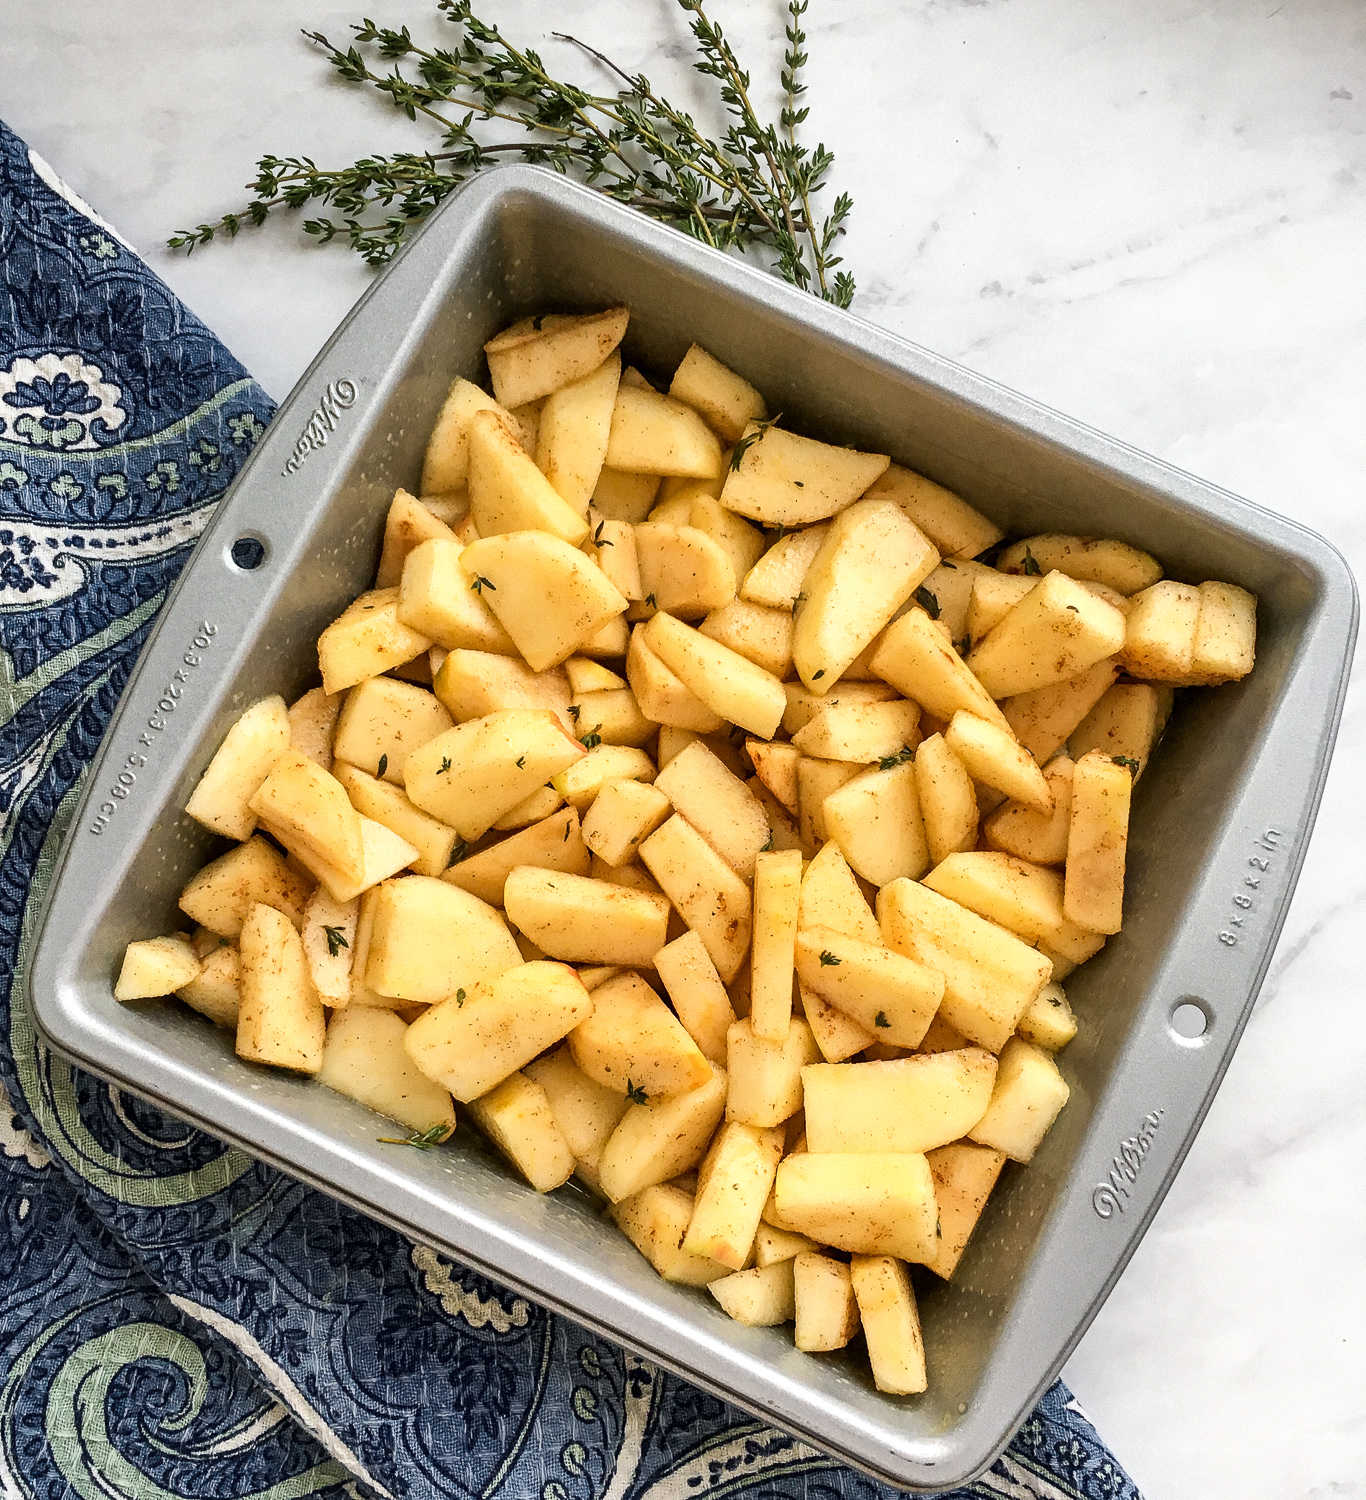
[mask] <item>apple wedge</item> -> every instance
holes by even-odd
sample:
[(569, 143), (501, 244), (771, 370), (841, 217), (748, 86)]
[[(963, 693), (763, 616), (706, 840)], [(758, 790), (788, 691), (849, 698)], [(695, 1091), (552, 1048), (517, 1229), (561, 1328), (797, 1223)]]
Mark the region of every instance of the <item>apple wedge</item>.
[(273, 694), (254, 703), (232, 724), (184, 807), (190, 816), (212, 831), (240, 841), (249, 838), (256, 827), (256, 816), (249, 803), (281, 755), (292, 745), (289, 716), (283, 698)]
[(625, 611), (629, 602), (592, 561), (565, 540), (542, 531), (518, 530), (482, 538), (465, 549), (460, 561), (470, 589), (480, 594), (508, 633), (532, 671), (541, 672), (555, 666), (584, 647), (604, 625)]
[(539, 530), (577, 546), (588, 532), (586, 518), (555, 490), (517, 439), (507, 421), (493, 412), (481, 412), (471, 421), (469, 437), (469, 489), (470, 515), (481, 539), (510, 531)]
[(787, 701), (780, 680), (733, 650), (705, 636), (670, 615), (659, 612), (644, 627), (645, 640), (665, 666), (709, 709), (763, 739), (771, 739), (781, 724)]
[(586, 512), (604, 463), (620, 375), (620, 355), (614, 350), (594, 371), (548, 395), (541, 410), (535, 446), (536, 462), (551, 485), (577, 512)]
[(766, 526), (796, 526), (827, 519), (860, 497), (887, 469), (890, 458), (820, 442), (770, 425), (750, 422), (738, 442), (720, 499), (726, 508)]
[(867, 499), (852, 503), (835, 518), (802, 583), (804, 597), (796, 610), (792, 658), (799, 678), (816, 694), (826, 693), (887, 624), (939, 561), (939, 553), (918, 527), (891, 500)]
[(334, 869), (342, 880), (360, 879), (363, 869), (363, 849), (360, 817), (340, 783), (312, 760), (291, 750), (284, 753), (250, 799), (250, 809), (267, 823), (289, 850), (305, 858), (311, 854)]
[(420, 808), (456, 830), (468, 842), (484, 834), (496, 820), (586, 754), (584, 747), (567, 733), (553, 711), (539, 709), (506, 709), (457, 725), (411, 753), (404, 765), (404, 786), (409, 799)]
[(495, 394), (504, 407), (513, 408), (535, 401), (586, 377), (603, 363), (621, 343), (629, 320), (629, 310), (622, 305), (589, 315), (553, 315), (523, 318), (483, 345)]
[(612, 468), (669, 476), (711, 478), (723, 472), (720, 442), (697, 411), (680, 401), (650, 389), (622, 383), (617, 392), (605, 462)]

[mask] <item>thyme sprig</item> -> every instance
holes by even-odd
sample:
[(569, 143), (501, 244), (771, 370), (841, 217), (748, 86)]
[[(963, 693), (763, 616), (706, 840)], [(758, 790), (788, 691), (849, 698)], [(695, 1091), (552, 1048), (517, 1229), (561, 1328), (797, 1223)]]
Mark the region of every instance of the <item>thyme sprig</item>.
[[(437, 130), (437, 148), (363, 157), (342, 168), (322, 168), (310, 156), (262, 156), (245, 207), (173, 235), (167, 243), (186, 252), (264, 222), (278, 210), (320, 209), (302, 221), (302, 232), (322, 244), (340, 238), (373, 266), (387, 262), (413, 229), (451, 192), (487, 166), (504, 157), (547, 166), (718, 248), (760, 253), (784, 279), (846, 307), (856, 288), (837, 251), (852, 205), (847, 193), (838, 195), (822, 218), (816, 206), (834, 163), (826, 146), (804, 147), (798, 135), (808, 116), (802, 75), (808, 59), (803, 21), (809, 0), (787, 0), (781, 86), (783, 101), (777, 123), (761, 120), (751, 97), (751, 78), (702, 0), (679, 0), (697, 48), (693, 69), (712, 80), (726, 123), (715, 139), (688, 113), (660, 94), (644, 74), (630, 74), (597, 48), (571, 34), (552, 33), (604, 68), (615, 92), (594, 92), (554, 76), (537, 50), (518, 46), (473, 12), (471, 0), (437, 0), (437, 10), (458, 29), (453, 46), (424, 47), (405, 26), (385, 27), (368, 18), (352, 24), (353, 39), (344, 48), (319, 31), (303, 32), (344, 80), (381, 93), (400, 114)], [(478, 126), (497, 128), (505, 139), (485, 139)]]

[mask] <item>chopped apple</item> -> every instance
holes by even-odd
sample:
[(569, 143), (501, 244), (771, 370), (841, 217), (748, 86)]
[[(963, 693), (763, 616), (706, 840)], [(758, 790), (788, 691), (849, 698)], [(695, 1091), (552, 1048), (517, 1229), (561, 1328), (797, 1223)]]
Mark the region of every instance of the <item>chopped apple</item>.
[(381, 554), (374, 585), (381, 589), (399, 586), (406, 556), (421, 542), (434, 538), (453, 539), (454, 534), (450, 526), (436, 516), (431, 509), (401, 487), (395, 493), (386, 518)]
[(609, 1212), (612, 1220), (665, 1280), (686, 1285), (703, 1286), (728, 1274), (730, 1268), (706, 1256), (695, 1255), (683, 1248), (683, 1242), (693, 1211), (693, 1197), (682, 1188), (669, 1183), (657, 1183), (613, 1205)]
[(656, 1184), (670, 1180), (698, 1165), (723, 1115), (726, 1096), (726, 1073), (713, 1065), (710, 1078), (701, 1086), (686, 1093), (661, 1096), (630, 1104), (603, 1149), (597, 1174), (602, 1191), (610, 1202), (618, 1202)]
[(930, 863), (927, 835), (921, 811), (915, 766), (911, 760), (892, 755), (886, 758), (891, 763), (868, 768), (825, 797), (822, 808), (826, 830), (856, 874), (878, 887), (900, 877), (920, 878)]
[(1017, 1037), (1008, 1042), (1002, 1052), (992, 1097), (986, 1112), (969, 1133), (974, 1142), (996, 1149), (1020, 1163), (1030, 1161), (1069, 1097), (1069, 1089), (1050, 1053)]
[(797, 937), (795, 960), (803, 991), (814, 992), (851, 1017), (877, 1038), (897, 1046), (914, 1047), (920, 1042), (944, 995), (944, 979), (936, 969), (877, 943), (870, 943), (829, 928), (803, 926)]
[(793, 660), (793, 619), (789, 612), (757, 605), (742, 599), (732, 599), (729, 603), (707, 615), (699, 627), (702, 634), (725, 645), (781, 679), (791, 672)]
[(722, 468), (720, 443), (696, 411), (684, 403), (649, 389), (623, 383), (617, 391), (605, 461), (610, 467), (640, 473), (706, 478), (720, 474)]
[(281, 755), (292, 745), (289, 714), (282, 697), (273, 694), (250, 705), (228, 730), (186, 804), (186, 812), (204, 826), (217, 833), (241, 841), (250, 837), (256, 826), (256, 816), (249, 803)]
[(403, 623), (424, 634), (446, 651), (462, 648), (511, 655), (517, 651), (510, 637), (489, 609), (481, 594), (473, 591), (459, 563), (465, 544), (438, 539), (420, 544), (408, 555), (399, 589), (398, 616)]
[(548, 1192), (564, 1184), (573, 1174), (577, 1162), (556, 1120), (545, 1090), (525, 1073), (515, 1072), (486, 1094), (470, 1102), (470, 1117), (500, 1152), (537, 1192)]
[(452, 726), (452, 715), (432, 693), (415, 684), (377, 676), (354, 686), (346, 696), (335, 730), (334, 757), (382, 779), (401, 785), (403, 765), (409, 752)]
[(628, 602), (594, 563), (563, 539), (538, 531), (523, 530), (488, 536), (466, 548), (460, 561), (471, 588), (480, 592), (531, 668), (538, 673), (556, 665), (580, 649), (608, 622), (625, 611)]
[(339, 781), (308, 758), (289, 750), (277, 758), (273, 768), (250, 799), (250, 809), (266, 822), (291, 852), (306, 860), (311, 854), (337, 872), (345, 882), (361, 878), (363, 867), (363, 850), (360, 818)]
[(577, 546), (588, 533), (586, 518), (555, 490), (515, 436), (510, 424), (493, 412), (477, 413), (469, 427), (469, 493), (471, 518), (482, 540), (499, 534), (532, 530)]
[(563, 1038), (592, 1011), (593, 1000), (572, 969), (563, 964), (539, 961), (514, 967), (489, 982), (476, 985), (463, 996), (456, 992), (415, 1019), (405, 1037), (405, 1048), (423, 1073), (449, 1090), (459, 1102), (467, 1102), (482, 1095)]
[(732, 981), (749, 949), (751, 930), (751, 900), (749, 888), (691, 826), (677, 813), (640, 845), (640, 858), (688, 926), (698, 933), (723, 980)]
[(816, 1152), (925, 1152), (966, 1136), (987, 1111), (997, 1071), (997, 1058), (981, 1048), (969, 1048), (895, 1060), (837, 1064), (819, 1063), (804, 1068), (802, 1076), (808, 1148)]
[(1028, 537), (1003, 549), (995, 564), (1004, 573), (1038, 575), (1057, 570), (1079, 581), (1101, 583), (1125, 596), (1134, 595), (1162, 578), (1162, 567), (1151, 555), (1116, 539), (1048, 533)]
[(301, 938), (313, 986), (320, 1000), (330, 1008), (344, 1008), (351, 999), (353, 958), (358, 916), (358, 902), (355, 898), (342, 902), (331, 897), (326, 890), (319, 888), (312, 895), (305, 910)]
[(823, 707), (794, 735), (792, 743), (803, 755), (841, 761), (868, 763), (902, 755), (907, 761), (919, 740), (920, 707), (909, 700), (894, 699), (882, 702), (838, 700)]
[(750, 1022), (757, 1037), (779, 1043), (787, 1036), (791, 1021), (795, 958), (803, 862), (799, 850), (760, 852), (755, 861), (753, 884), (753, 937), (752, 941)]
[(877, 920), (864, 897), (852, 871), (836, 843), (832, 841), (823, 846), (807, 865), (802, 882), (799, 917), (799, 926), (804, 929), (827, 928), (874, 945), (881, 943), (882, 937)]
[(686, 1093), (705, 1084), (709, 1076), (709, 1064), (686, 1030), (651, 987), (635, 973), (624, 973), (593, 990), (594, 1010), (569, 1036), (569, 1045), (575, 1061), (588, 1077), (631, 1098), (636, 1104), (660, 1094)]
[(727, 1031), (736, 1018), (730, 997), (698, 934), (690, 930), (660, 949), (654, 959), (655, 968), (679, 1019), (702, 1053), (714, 1064), (725, 1065), (727, 1057)]
[(1053, 974), (1049, 959), (1014, 934), (917, 882), (899, 879), (879, 891), (878, 910), (883, 936), (889, 946), (944, 975), (943, 1018), (970, 1040), (998, 1053), (1012, 1035), (1021, 1016)]
[(803, 1153), (787, 1156), (778, 1167), (773, 1197), (781, 1226), (834, 1248), (861, 1254), (886, 1254), (921, 1263), (932, 1258), (937, 1247), (937, 1214), (932, 1177), (924, 1155), (917, 1153)]
[(179, 899), (180, 908), (190, 919), (226, 940), (236, 941), (248, 911), (256, 904), (269, 905), (285, 913), (296, 926), (302, 923), (305, 905), (312, 887), (310, 882), (291, 868), (279, 851), (264, 838), (255, 836), (202, 867), (188, 882)]
[(925, 536), (892, 500), (864, 499), (851, 504), (835, 518), (802, 583), (804, 596), (794, 616), (793, 659), (799, 677), (813, 692), (827, 693), (859, 654), (869, 645), (939, 561), (939, 554)]
[(413, 659), (428, 650), (433, 641), (399, 618), (399, 588), (373, 590), (355, 600), (342, 615), (324, 630), (318, 640), (318, 656), (324, 692), (336, 694), (370, 677), (378, 676)]
[(868, 491), (868, 495), (893, 499), (945, 557), (970, 559), (978, 556), (1001, 540), (1004, 534), (997, 525), (951, 491), (919, 474), (893, 463)]
[(947, 722), (961, 709), (994, 723), (1005, 724), (999, 709), (944, 633), (923, 609), (916, 607), (897, 617), (882, 635), (871, 659), (872, 670), (904, 695), (920, 704), (928, 713)]
[(972, 779), (963, 763), (942, 734), (935, 734), (922, 741), (916, 752), (914, 763), (917, 793), (930, 857), (937, 864), (954, 851), (973, 848), (978, 831), (978, 807)]
[(596, 879), (520, 865), (508, 874), (504, 888), (504, 905), (511, 922), (551, 957), (580, 962), (648, 965), (666, 940), (669, 906), (664, 896)]
[(567, 734), (557, 717), (548, 710), (506, 709), (457, 725), (410, 753), (403, 769), (406, 794), (418, 807), (452, 827), (466, 840), (478, 838), (504, 813), (586, 754), (584, 747)]
[(732, 444), (738, 440), (749, 422), (762, 420), (766, 415), (765, 401), (754, 386), (696, 344), (692, 344), (676, 369), (669, 388), (669, 395), (697, 410), (723, 442)]
[(127, 945), (114, 991), (115, 999), (129, 1001), (170, 996), (199, 977), (202, 966), (188, 939), (173, 935), (131, 942)]
[(914, 1395), (925, 1391), (928, 1383), (922, 1334), (913, 1288), (905, 1265), (890, 1255), (867, 1256), (857, 1254), (851, 1258), (850, 1272), (876, 1388), (893, 1395)]
[[(567, 676), (559, 667), (537, 673), (513, 656), (468, 649), (454, 649), (448, 652), (434, 678), (433, 691), (452, 719), (461, 722), (506, 708), (545, 708), (555, 713), (567, 730), (574, 730), (574, 719), (569, 710), (571, 693)], [(441, 731), (436, 727), (428, 738)]]
[(1056, 571), (1048, 574), (973, 648), (966, 664), (990, 695), (1001, 699), (1072, 678), (1101, 660), (1119, 652), (1126, 642), (1126, 618), (1123, 612), (1065, 574)]
[(954, 714), (944, 734), (945, 742), (972, 778), (1041, 813), (1051, 811), (1051, 792), (1038, 764), (1010, 733), (998, 724), (961, 710)]
[(637, 563), (643, 600), (648, 609), (663, 610), (685, 619), (699, 619), (730, 602), (736, 595), (735, 567), (725, 549), (714, 538), (686, 523), (652, 519), (634, 528)]
[(685, 748), (657, 773), (653, 787), (667, 797), (675, 810), (685, 818), (742, 878), (752, 879), (757, 857), (769, 840), (768, 822), (756, 797), (701, 741), (695, 741)]
[(585, 512), (596, 487), (605, 457), (620, 375), (620, 355), (615, 349), (598, 367), (571, 384), (561, 386), (547, 397), (541, 410), (534, 447), (537, 464), (556, 491), (576, 510)]
[(317, 1073), (323, 1060), (325, 1025), (324, 1009), (313, 988), (298, 931), (288, 917), (272, 907), (257, 903), (250, 909), (242, 925), (239, 943), (240, 994), (235, 1051), (244, 1059), (301, 1072)]
[(337, 1012), (327, 1026), (318, 1081), (427, 1136), (436, 1133), (443, 1126), (448, 1134), (455, 1126), (455, 1112), (449, 1093), (420, 1072), (403, 1046), (408, 1025), (392, 1011), (358, 1006)]
[(745, 748), (759, 780), (774, 798), (790, 813), (798, 813), (798, 764), (801, 758), (800, 752), (793, 745), (752, 739), (746, 739)]
[(886, 471), (889, 461), (886, 455), (864, 453), (803, 437), (774, 426), (750, 422), (738, 441), (722, 493), (722, 503), (732, 511), (767, 526), (796, 526), (829, 518), (859, 498)]
[(685, 685), (681, 679), (658, 657), (644, 634), (643, 627), (637, 626), (631, 633), (626, 663), (627, 676), (641, 712), (664, 727), (706, 734), (722, 728), (724, 721)]
[(320, 686), (307, 691), (288, 708), (290, 744), (292, 748), (314, 760), (325, 769), (330, 768), (332, 757), (332, 741), (342, 702), (342, 694), (326, 694)]
[(573, 316), (555, 315), (522, 319), (483, 345), (495, 394), (505, 407), (516, 407), (537, 400), (582, 379), (600, 366), (621, 343), (630, 316), (626, 307), (612, 307), (600, 313)]

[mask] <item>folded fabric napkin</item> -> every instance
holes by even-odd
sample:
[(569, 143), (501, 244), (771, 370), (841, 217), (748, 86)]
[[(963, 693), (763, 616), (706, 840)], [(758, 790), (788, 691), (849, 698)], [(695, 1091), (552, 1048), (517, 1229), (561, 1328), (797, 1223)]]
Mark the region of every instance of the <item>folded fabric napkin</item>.
[[(0, 1084), (0, 1221), (8, 1252), (0, 1276), (0, 1489), (6, 1497), (101, 1500), (490, 1495), (548, 1500), (714, 1495), (870, 1500), (891, 1491), (449, 1260), (52, 1056), (36, 1038), (22, 995), (34, 920), (83, 776), (159, 607), (211, 513), (273, 413), (270, 401), (232, 357), (107, 226), (0, 124)], [(1137, 1500), (1137, 1492), (1063, 1386), (1056, 1384), (990, 1474), (957, 1495)]]

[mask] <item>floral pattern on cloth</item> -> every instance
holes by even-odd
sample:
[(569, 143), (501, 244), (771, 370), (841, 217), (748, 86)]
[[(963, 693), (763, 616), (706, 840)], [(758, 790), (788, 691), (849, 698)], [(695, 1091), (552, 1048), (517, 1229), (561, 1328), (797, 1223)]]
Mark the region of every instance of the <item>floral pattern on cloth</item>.
[[(7, 1252), (0, 1284), (0, 1492), (14, 1500), (277, 1500), (497, 1496), (510, 1500), (636, 1500), (728, 1495), (747, 1500), (880, 1500), (893, 1492), (462, 1266), (60, 1060), (38, 1041), (22, 995), (35, 918), (84, 775), (156, 613), (214, 508), (273, 414), (270, 401), (211, 333), (20, 140), (0, 126), (0, 1087), (0, 1234)], [(1024, 1500), (1137, 1500), (1137, 1493), (1062, 1385), (1055, 1385), (994, 1469), (958, 1494)]]

